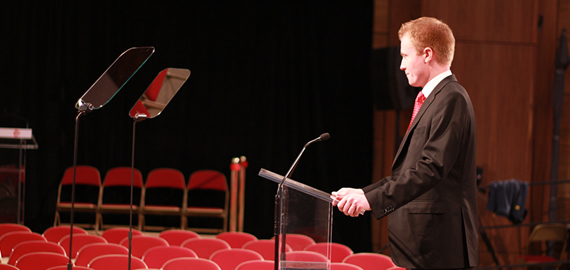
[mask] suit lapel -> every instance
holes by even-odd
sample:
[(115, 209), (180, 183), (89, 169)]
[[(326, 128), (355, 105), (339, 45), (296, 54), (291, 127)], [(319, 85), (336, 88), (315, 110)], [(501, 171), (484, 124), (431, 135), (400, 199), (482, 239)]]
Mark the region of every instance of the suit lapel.
[(454, 74), (445, 78), (437, 85), (424, 102), (421, 107), (413, 121), (409, 129), (406, 133), (400, 144), (399, 148), (394, 159), (392, 167), (393, 167), (398, 159), (401, 152), (406, 144), (410, 134), (412, 130), (414, 130), (417, 124), (422, 117), (424, 113), (429, 107), (436, 98), (439, 93), (448, 82), (457, 81)]

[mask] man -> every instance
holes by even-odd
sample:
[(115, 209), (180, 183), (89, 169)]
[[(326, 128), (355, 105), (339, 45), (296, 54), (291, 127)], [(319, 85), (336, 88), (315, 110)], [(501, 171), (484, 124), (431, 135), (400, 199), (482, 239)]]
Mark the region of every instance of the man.
[(335, 206), (347, 215), (354, 217), (370, 209), (378, 220), (391, 213), (388, 223), (390, 255), (396, 265), (410, 269), (468, 269), (476, 266), (478, 262), (478, 241), (477, 224), (475, 147), (476, 141), (476, 129), (473, 108), (468, 94), (451, 73), (450, 68), (454, 53), (455, 41), (451, 29), (444, 23), (434, 18), (423, 17), (403, 24), (399, 31), (402, 60), (400, 68), (405, 72), (411, 86), (422, 87), (417, 99), (413, 118), (393, 161), (392, 175), (362, 189), (344, 188), (332, 193)]

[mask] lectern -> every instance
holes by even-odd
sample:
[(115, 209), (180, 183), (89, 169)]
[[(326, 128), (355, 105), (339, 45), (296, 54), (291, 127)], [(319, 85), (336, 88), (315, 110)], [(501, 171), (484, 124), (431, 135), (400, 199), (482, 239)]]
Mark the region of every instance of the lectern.
[(327, 261), (297, 261), (288, 259), (286, 253), (284, 252), (287, 241), (287, 234), (303, 234), (311, 237), (317, 242), (331, 242), (333, 209), (331, 202), (330, 194), (288, 178), (284, 180), (284, 176), (272, 172), (265, 169), (260, 169), (259, 176), (278, 183), (283, 183), (282, 188), (283, 190), (279, 200), (276, 204), (276, 239), (279, 239), (278, 250), (279, 256), (275, 261), (278, 269), (287, 270), (297, 269), (310, 270), (315, 270), (330, 269), (331, 253), (330, 246), (327, 250)]
[[(6, 150), (12, 152), (18, 151), (17, 155), (3, 152), (2, 156), (6, 158), (12, 157), (15, 160), (9, 161), (11, 164), (0, 164), (0, 223), (14, 223), (23, 224), (25, 184), (25, 151), (28, 149), (37, 149), (38, 145), (32, 133), (32, 129), (26, 128), (16, 128), (9, 127), (5, 128), (0, 128), (0, 148), (13, 150)], [(8, 160), (3, 161), (8, 162)]]

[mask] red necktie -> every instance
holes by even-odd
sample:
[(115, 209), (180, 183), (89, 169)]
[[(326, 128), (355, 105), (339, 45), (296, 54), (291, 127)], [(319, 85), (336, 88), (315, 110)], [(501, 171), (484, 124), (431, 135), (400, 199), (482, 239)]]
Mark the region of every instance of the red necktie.
[(422, 91), (420, 91), (417, 96), (415, 100), (415, 103), (412, 115), (411, 120), (409, 124), (408, 129), (408, 131), (415, 117), (419, 111), (423, 103), (426, 99), (426, 97), (424, 96)]

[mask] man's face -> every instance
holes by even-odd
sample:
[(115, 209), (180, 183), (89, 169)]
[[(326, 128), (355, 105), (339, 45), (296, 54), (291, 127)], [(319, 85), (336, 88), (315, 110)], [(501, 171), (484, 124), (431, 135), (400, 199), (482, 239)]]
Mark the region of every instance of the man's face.
[(416, 87), (424, 87), (429, 80), (428, 66), (425, 61), (425, 54), (419, 54), (419, 55), (410, 39), (408, 34), (405, 34), (401, 40), (401, 49), (402, 63), (401, 61), (400, 69), (404, 71), (408, 79), (409, 85)]

